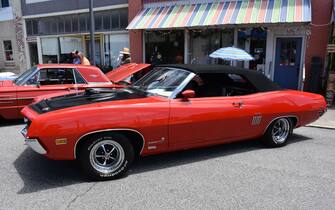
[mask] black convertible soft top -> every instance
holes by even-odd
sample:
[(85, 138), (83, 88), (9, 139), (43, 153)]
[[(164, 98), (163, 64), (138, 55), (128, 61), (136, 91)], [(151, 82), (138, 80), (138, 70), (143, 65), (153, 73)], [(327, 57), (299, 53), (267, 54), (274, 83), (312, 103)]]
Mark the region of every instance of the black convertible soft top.
[(217, 74), (221, 73), (230, 74), (237, 74), (242, 76), (253, 84), (256, 89), (260, 92), (274, 91), (283, 89), (281, 87), (269, 79), (263, 74), (254, 70), (250, 70), (242, 68), (235, 67), (223, 65), (212, 65), (192, 64), (171, 64), (167, 65), (159, 65), (155, 67), (164, 67), (184, 69), (192, 72), (199, 75), (206, 74)]

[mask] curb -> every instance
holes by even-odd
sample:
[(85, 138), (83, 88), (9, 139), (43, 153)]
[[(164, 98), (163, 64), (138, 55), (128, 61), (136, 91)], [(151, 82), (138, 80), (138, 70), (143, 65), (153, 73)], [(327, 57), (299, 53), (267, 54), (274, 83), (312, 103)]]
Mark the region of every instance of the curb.
[(335, 130), (335, 127), (333, 126), (322, 125), (314, 124), (316, 125), (310, 124), (312, 125), (307, 125), (304, 127), (308, 127), (319, 128), (326, 129)]

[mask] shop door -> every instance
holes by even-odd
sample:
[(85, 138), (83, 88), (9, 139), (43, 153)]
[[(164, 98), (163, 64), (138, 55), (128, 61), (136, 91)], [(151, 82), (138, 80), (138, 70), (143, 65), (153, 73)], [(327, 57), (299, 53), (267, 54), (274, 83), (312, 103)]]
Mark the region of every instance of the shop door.
[(302, 42), (302, 38), (290, 38), (277, 38), (276, 42), (276, 49), (274, 75), (274, 81), (278, 84), (283, 88), (294, 89), (298, 89), (299, 78), (301, 59)]
[(38, 52), (37, 43), (30, 43), (28, 44), (29, 48), (30, 58), (30, 62), (31, 66), (34, 66), (38, 64), (39, 63), (38, 60)]

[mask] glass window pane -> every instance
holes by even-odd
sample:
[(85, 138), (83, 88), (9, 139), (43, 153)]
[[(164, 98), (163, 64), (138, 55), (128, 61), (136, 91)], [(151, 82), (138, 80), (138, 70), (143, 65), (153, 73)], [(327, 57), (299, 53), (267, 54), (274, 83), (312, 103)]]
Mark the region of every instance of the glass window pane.
[(11, 41), (4, 41), (4, 47), (5, 51), (6, 51), (10, 50), (11, 52), (12, 48), (12, 44)]
[(59, 45), (58, 38), (41, 38), (42, 55), (43, 63), (58, 63)]
[(122, 29), (127, 27), (128, 23), (128, 10), (120, 10), (120, 28), (122, 28)]
[(90, 16), (88, 14), (84, 17), (86, 17), (86, 20), (87, 30), (90, 30), (91, 21), (90, 20)]
[(85, 32), (87, 31), (86, 24), (86, 16), (84, 15), (80, 15), (78, 16), (79, 20), (79, 28), (80, 32)]
[(64, 17), (60, 17), (59, 22), (59, 31), (60, 33), (64, 33), (65, 32)]
[(32, 25), (32, 21), (31, 20), (27, 20), (26, 23), (27, 35), (33, 35)]
[(1, 5), (4, 9), (4, 7), (9, 7), (9, 0), (1, 0)]
[(58, 18), (56, 17), (52, 18), (51, 19), (50, 17), (49, 22), (51, 26), (51, 34), (57, 34), (58, 32)]
[(120, 52), (124, 47), (129, 48), (129, 35), (127, 34), (114, 34), (109, 36), (109, 47), (110, 51), (109, 53), (110, 63), (113, 68), (117, 67), (119, 64), (119, 60), (118, 60)]
[(79, 31), (78, 16), (77, 17), (76, 15), (72, 17), (72, 31), (74, 32), (78, 32)]
[(5, 40), (7, 41), (3, 41), (4, 49), (5, 60), (8, 61), (13, 61), (13, 57), (12, 42), (9, 40)]
[(234, 42), (234, 34), (233, 30), (208, 29), (206, 30), (194, 30), (190, 31), (190, 53), (189, 62), (193, 64), (212, 64), (216, 63), (225, 64), (229, 64), (229, 62), (224, 61), (210, 58), (209, 55), (216, 50), (222, 47), (232, 46)]
[(69, 33), (72, 32), (72, 17), (70, 16), (66, 16), (64, 17), (65, 23), (65, 32)]
[(120, 27), (119, 13), (114, 11), (112, 14), (112, 29), (116, 29)]
[(32, 29), (33, 35), (37, 35), (38, 33), (38, 29), (39, 31), (38, 26), (38, 20), (32, 20)]
[(95, 20), (95, 30), (98, 31), (102, 30), (102, 18), (101, 14), (95, 14), (94, 20), (95, 18), (94, 22)]
[(111, 27), (111, 17), (107, 14), (106, 13), (103, 17), (103, 29), (105, 30), (109, 30)]

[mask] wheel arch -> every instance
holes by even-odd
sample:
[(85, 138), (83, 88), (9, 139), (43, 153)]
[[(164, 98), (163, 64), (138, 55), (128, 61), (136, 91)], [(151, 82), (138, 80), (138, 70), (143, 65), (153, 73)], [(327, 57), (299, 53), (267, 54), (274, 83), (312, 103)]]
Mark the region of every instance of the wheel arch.
[(267, 125), (263, 132), (263, 136), (268, 129), (270, 125), (278, 119), (283, 118), (287, 118), (291, 120), (293, 124), (292, 129), (293, 129), (298, 125), (299, 119), (297, 115), (286, 115), (282, 116), (279, 116), (271, 120)]
[(77, 140), (75, 145), (74, 148), (74, 159), (78, 159), (77, 158), (79, 154), (80, 148), (83, 144), (85, 142), (90, 139), (90, 137), (97, 135), (113, 133), (118, 133), (123, 135), (127, 137), (134, 148), (135, 152), (136, 155), (140, 155), (142, 152), (144, 148), (145, 143), (145, 139), (143, 135), (138, 131), (133, 129), (129, 129), (124, 128), (120, 129), (107, 129), (94, 131), (87, 133), (83, 135)]

